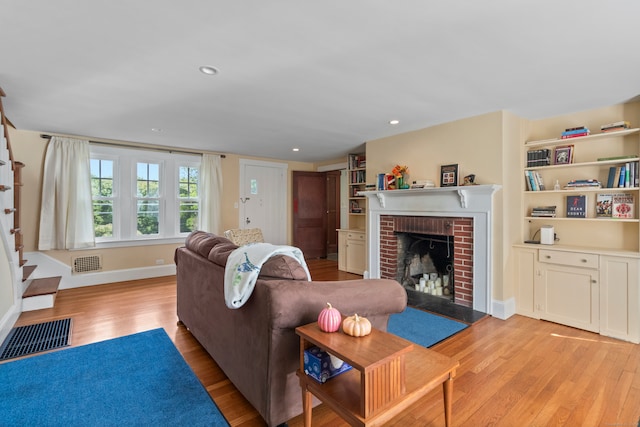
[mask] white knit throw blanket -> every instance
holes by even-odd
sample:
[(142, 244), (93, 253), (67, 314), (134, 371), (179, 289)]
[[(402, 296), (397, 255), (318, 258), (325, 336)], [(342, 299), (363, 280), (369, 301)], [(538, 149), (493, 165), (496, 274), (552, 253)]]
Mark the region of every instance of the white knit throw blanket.
[(252, 243), (240, 247), (231, 252), (226, 262), (224, 281), (225, 302), (227, 306), (232, 309), (237, 309), (244, 305), (251, 295), (263, 264), (270, 258), (276, 255), (282, 255), (294, 258), (304, 269), (307, 275), (307, 279), (311, 280), (308, 268), (301, 250), (295, 247), (283, 245), (275, 245), (267, 243)]

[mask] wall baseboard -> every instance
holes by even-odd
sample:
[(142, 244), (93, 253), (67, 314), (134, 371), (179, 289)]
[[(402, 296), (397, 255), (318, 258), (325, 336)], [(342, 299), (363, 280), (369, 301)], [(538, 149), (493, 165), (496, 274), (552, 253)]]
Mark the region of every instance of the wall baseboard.
[(505, 301), (493, 300), (493, 311), (492, 316), (500, 319), (505, 320), (516, 314), (515, 306), (516, 308), (515, 298), (511, 298)]
[(125, 281), (174, 275), (176, 274), (176, 268), (175, 264), (169, 264), (154, 266), (129, 269), (72, 274), (71, 267), (41, 252), (33, 252), (24, 255), (29, 260), (29, 264), (37, 264), (38, 268), (33, 273), (34, 278), (41, 277), (62, 276), (59, 289), (67, 289)]

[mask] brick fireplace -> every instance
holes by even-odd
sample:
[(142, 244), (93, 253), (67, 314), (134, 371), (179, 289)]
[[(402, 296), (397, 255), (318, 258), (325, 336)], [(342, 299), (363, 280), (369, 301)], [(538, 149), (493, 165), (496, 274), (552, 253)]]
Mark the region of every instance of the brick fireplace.
[[(492, 235), (492, 220), (493, 194), (501, 187), (496, 185), (475, 185), (471, 186), (381, 191), (367, 191), (363, 193), (368, 199), (367, 230), (368, 245), (367, 262), (369, 277), (397, 279), (398, 259), (398, 249), (396, 233), (403, 230), (436, 229), (450, 223), (452, 231), (435, 231), (445, 233), (453, 233), (454, 242), (455, 282), (459, 282), (460, 288), (455, 290), (460, 294), (459, 298), (454, 296), (459, 304), (470, 306), (475, 310), (492, 314), (492, 264), (493, 260)], [(395, 229), (398, 224), (400, 229)]]
[[(473, 308), (473, 218), (454, 217), (400, 216), (380, 215), (380, 278), (397, 279), (402, 284), (404, 254), (409, 250), (403, 246), (403, 239), (398, 239), (399, 233), (425, 236), (425, 241), (429, 241), (429, 236), (451, 239), (453, 249), (450, 255), (452, 271), (452, 295), (454, 303)], [(441, 275), (447, 272), (445, 268), (437, 268), (433, 267), (432, 271)], [(431, 253), (431, 259), (436, 254)]]

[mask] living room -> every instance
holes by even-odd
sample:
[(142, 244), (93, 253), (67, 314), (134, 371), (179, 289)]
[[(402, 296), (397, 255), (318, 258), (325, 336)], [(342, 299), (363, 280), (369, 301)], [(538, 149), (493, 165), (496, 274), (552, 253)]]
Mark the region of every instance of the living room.
[[(524, 194), (525, 142), (557, 138), (567, 128), (584, 125), (597, 134), (602, 124), (628, 120), (632, 129), (640, 126), (640, 104), (634, 97), (639, 93), (627, 71), (637, 69), (633, 63), (618, 67), (614, 76), (599, 80), (590, 72), (591, 84), (581, 85), (569, 95), (570, 81), (584, 66), (583, 62), (566, 75), (557, 70), (543, 75), (540, 80), (550, 79), (539, 87), (535, 103), (547, 106), (547, 112), (528, 115), (504, 100), (483, 103), (478, 100), (489, 96), (493, 89), (466, 88), (464, 82), (488, 78), (483, 70), (484, 61), (467, 50), (466, 58), (457, 58), (457, 74), (448, 76), (474, 99), (466, 99), (454, 92), (447, 93), (460, 108), (456, 114), (427, 119), (427, 103), (446, 105), (442, 94), (425, 95), (421, 103), (413, 103), (414, 114), (399, 126), (386, 123), (393, 117), (375, 118), (385, 126), (376, 125), (350, 142), (349, 151), (322, 157), (323, 140), (315, 138), (303, 151), (313, 152), (316, 157), (304, 161), (290, 153), (291, 140), (287, 140), (287, 151), (266, 138), (259, 150), (240, 152), (239, 145), (216, 145), (212, 148), (190, 147), (183, 136), (161, 136), (166, 139), (180, 140), (173, 145), (147, 139), (148, 143), (176, 149), (217, 152), (226, 156), (221, 163), (224, 187), (221, 197), (221, 220), (219, 232), (240, 226), (237, 204), (242, 195), (239, 188), (240, 162), (245, 159), (285, 163), (288, 171), (286, 236), (288, 242), (292, 242), (291, 172), (295, 170), (311, 171), (346, 162), (346, 153), (365, 146), (368, 183), (373, 183), (376, 174), (388, 172), (397, 164), (409, 165), (411, 180), (433, 180), (438, 186), (441, 165), (459, 164), (459, 177), (474, 174), (477, 184), (500, 186), (492, 198), (491, 237), (491, 303), (488, 310), (494, 319), (511, 319), (527, 310), (519, 305), (523, 290), (518, 284), (522, 266), (518, 245), (534, 237), (527, 220), (529, 205)], [(0, 73), (0, 83), (7, 96), (3, 99), (6, 115), (17, 127), (8, 129), (15, 158), (25, 163), (22, 185), (22, 226), (25, 253), (37, 254), (43, 164), (47, 141), (39, 135), (46, 133), (69, 136), (84, 136), (92, 140), (139, 145), (143, 139), (136, 136), (117, 138), (110, 135), (76, 131), (71, 124), (56, 131), (46, 126), (23, 128), (11, 109), (23, 84), (42, 85), (37, 81), (23, 83), (12, 73)], [(109, 282), (134, 278), (125, 274), (160, 276), (171, 274), (174, 250), (183, 243), (99, 249), (103, 260), (102, 276)], [(559, 221), (556, 227), (561, 242), (568, 241), (580, 247), (599, 247), (592, 242), (605, 242), (601, 248), (638, 256), (638, 227), (636, 223), (612, 230), (616, 225), (594, 226), (593, 221), (580, 224)], [(3, 301), (0, 313), (3, 329), (8, 328), (17, 314), (12, 303), (16, 298), (3, 281), (0, 293)], [(96, 254), (96, 249), (88, 250), (54, 250), (43, 253), (60, 264), (70, 266), (72, 257)], [(519, 88), (529, 83), (514, 77), (520, 67), (513, 67), (496, 79)], [(199, 119), (206, 123), (211, 117), (194, 115), (195, 119), (182, 118), (177, 104), (172, 113), (177, 122), (186, 121), (190, 127)], [(568, 91), (544, 89), (556, 72)], [(614, 42), (631, 37), (624, 32), (625, 25), (615, 25), (621, 31), (609, 33)], [(53, 99), (36, 100), (31, 110), (55, 108), (43, 103)], [(389, 88), (373, 93), (383, 99), (393, 87), (390, 79), (385, 81)], [(310, 135), (314, 127), (332, 127), (323, 119), (321, 124), (313, 124), (303, 131)], [(329, 24), (335, 16), (325, 11), (320, 22)], [(574, 43), (560, 44), (560, 52), (575, 47)], [(32, 52), (30, 61), (41, 60), (42, 52)], [(601, 45), (594, 42), (588, 50), (596, 53)], [(350, 105), (352, 110), (361, 110), (361, 101)], [(75, 94), (70, 88), (68, 94), (55, 94), (72, 98)], [(226, 67), (220, 64), (220, 76), (224, 77)], [(556, 15), (554, 21), (561, 27), (563, 20)], [(334, 153), (334, 147), (327, 143), (327, 153)], [(344, 16), (356, 17), (354, 11), (348, 10)], [(313, 122), (312, 118), (306, 117), (297, 123)], [(470, 72), (470, 58), (477, 60)], [(513, 61), (528, 55), (520, 52)], [(357, 113), (353, 120), (360, 120), (362, 113)], [(428, 68), (429, 64), (421, 62), (417, 65)], [(273, 129), (284, 128), (279, 122)], [(57, 83), (48, 83), (48, 87), (56, 87)], [(117, 127), (117, 119), (109, 125)], [(388, 103), (395, 108), (396, 100)], [(138, 89), (128, 88), (132, 94)]]

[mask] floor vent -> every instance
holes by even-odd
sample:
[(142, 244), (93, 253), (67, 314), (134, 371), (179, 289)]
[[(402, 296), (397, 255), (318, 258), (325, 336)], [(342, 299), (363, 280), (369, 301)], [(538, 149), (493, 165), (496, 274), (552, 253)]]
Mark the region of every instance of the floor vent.
[(98, 271), (102, 270), (102, 255), (93, 255), (91, 256), (85, 256), (77, 257), (72, 260), (73, 273), (81, 273)]
[(67, 346), (70, 344), (71, 330), (71, 318), (67, 318), (43, 323), (16, 327), (11, 330), (5, 341), (0, 347), (0, 360), (4, 360), (50, 350)]

